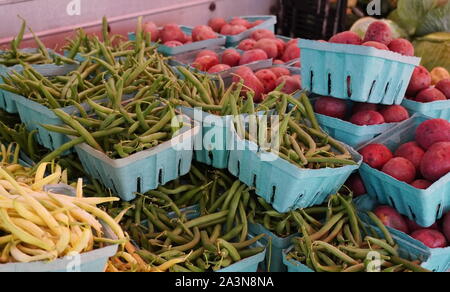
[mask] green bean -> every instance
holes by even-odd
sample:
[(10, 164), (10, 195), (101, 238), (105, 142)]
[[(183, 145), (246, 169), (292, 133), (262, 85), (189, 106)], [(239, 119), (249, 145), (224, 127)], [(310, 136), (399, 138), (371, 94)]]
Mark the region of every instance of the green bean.
[(180, 251), (185, 251), (190, 250), (194, 248), (199, 244), (201, 239), (201, 235), (198, 227), (194, 227), (194, 238), (191, 242), (181, 246), (174, 247), (171, 249), (175, 250)]
[(344, 262), (351, 265), (355, 265), (359, 264), (359, 263), (335, 247), (327, 243), (319, 241), (316, 241), (312, 244), (316, 247), (318, 247), (322, 248), (333, 255), (334, 256), (338, 258)]
[(197, 218), (190, 221), (186, 223), (186, 227), (188, 228), (192, 228), (203, 224), (212, 221), (224, 218), (226, 218), (229, 212), (228, 210), (224, 211), (223, 211), (209, 215)]
[(372, 212), (369, 212), (367, 213), (371, 219), (381, 231), (383, 234), (389, 245), (394, 246), (395, 246), (395, 242), (391, 234), (387, 229), (386, 227), (376, 215)]
[(394, 256), (398, 256), (399, 255), (397, 250), (384, 241), (371, 237), (370, 238), (369, 236), (365, 238), (365, 241), (367, 241), (371, 243), (372, 244), (379, 246)]
[(351, 230), (355, 240), (358, 245), (362, 245), (362, 239), (361, 232), (359, 228), (359, 223), (357, 217), (356, 212), (353, 206), (346, 200), (340, 195), (337, 196), (340, 200), (342, 204), (346, 209), (349, 218)]

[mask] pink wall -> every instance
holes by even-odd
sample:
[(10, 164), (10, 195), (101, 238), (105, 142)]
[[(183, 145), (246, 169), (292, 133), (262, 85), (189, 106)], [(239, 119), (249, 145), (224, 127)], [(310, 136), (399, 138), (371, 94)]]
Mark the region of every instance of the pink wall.
[[(82, 26), (86, 28), (88, 32), (96, 32), (100, 30), (101, 17), (106, 15), (110, 21), (113, 33), (125, 34), (130, 31), (134, 30), (137, 16), (143, 15), (146, 20), (151, 20), (159, 24), (174, 22), (181, 24), (194, 25), (206, 23), (208, 19), (214, 16), (228, 17), (239, 15), (247, 15), (270, 14), (271, 9), (278, 0), (218, 0), (214, 1), (202, 0), (73, 0), (79, 1), (81, 9), (80, 15), (68, 16), (67, 7), (72, 0), (30, 0), (13, 4), (0, 5), (0, 46), (7, 45), (17, 33), (20, 27), (20, 19), (16, 16), (21, 14), (49, 48), (59, 48), (66, 37), (70, 36), (75, 28)], [(34, 42), (25, 40), (31, 36), (26, 36), (23, 47), (31, 46)], [(217, 10), (210, 12), (210, 6), (214, 2)]]

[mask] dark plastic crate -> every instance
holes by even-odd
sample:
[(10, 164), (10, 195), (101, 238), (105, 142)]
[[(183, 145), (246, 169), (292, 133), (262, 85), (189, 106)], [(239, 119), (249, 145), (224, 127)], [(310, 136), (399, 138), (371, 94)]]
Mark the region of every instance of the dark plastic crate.
[(329, 0), (304, 0), (300, 1), (296, 0), (282, 0), (282, 15), (280, 24), (283, 35), (308, 39), (321, 39), (328, 40), (329, 38), (337, 33), (345, 30), (346, 20), (346, 12), (348, 0), (338, 0), (333, 3)]

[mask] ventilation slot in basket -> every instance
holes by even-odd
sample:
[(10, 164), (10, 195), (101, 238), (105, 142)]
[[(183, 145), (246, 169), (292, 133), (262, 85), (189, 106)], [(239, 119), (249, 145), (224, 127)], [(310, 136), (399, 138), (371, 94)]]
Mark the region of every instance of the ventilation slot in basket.
[(178, 176), (182, 176), (182, 159), (180, 159), (178, 165)]
[(439, 204), (437, 209), (437, 213), (436, 218), (440, 218), (443, 213), (443, 211), (442, 204)]
[(162, 185), (163, 183), (163, 169), (159, 169), (158, 176), (158, 181), (159, 185)]
[(210, 151), (208, 153), (209, 160), (212, 162), (214, 159), (213, 153)]
[(375, 88), (377, 82), (378, 81), (374, 80), (371, 87), (368, 98), (369, 99), (371, 98)]
[(240, 161), (238, 161), (237, 164), (237, 171), (236, 176), (239, 177), (240, 175)]
[(257, 176), (255, 173), (253, 176), (253, 180), (252, 187), (256, 188), (257, 182)]
[(403, 79), (400, 83), (400, 84), (397, 89), (395, 93), (395, 97), (397, 98), (401, 96), (399, 96), (400, 94), (400, 92), (403, 87)]
[(270, 200), (270, 204), (273, 204), (274, 203), (276, 194), (277, 188), (278, 187), (274, 186), (272, 188), (272, 195)]
[(137, 193), (141, 193), (142, 191), (142, 181), (141, 177), (138, 177), (137, 180), (136, 187), (136, 191)]
[(314, 85), (313, 87), (314, 83), (314, 73), (311, 69), (310, 78), (310, 91), (313, 92), (314, 92)]
[(409, 210), (412, 216), (414, 221), (416, 221), (417, 217), (413, 211), (410, 205), (409, 207), (408, 205), (409, 209)]
[(331, 95), (332, 89), (332, 77), (330, 72), (328, 75), (328, 95), (332, 96)]
[(352, 80), (351, 76), (347, 76), (347, 93), (349, 98), (353, 97), (352, 96)]
[(390, 82), (388, 82), (385, 89), (384, 98), (386, 96), (390, 88)]

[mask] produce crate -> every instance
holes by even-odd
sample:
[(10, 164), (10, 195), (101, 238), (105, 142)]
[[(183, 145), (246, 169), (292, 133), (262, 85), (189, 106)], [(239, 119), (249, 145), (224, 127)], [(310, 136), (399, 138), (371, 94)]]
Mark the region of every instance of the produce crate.
[[(241, 41), (250, 37), (253, 31), (261, 29), (266, 29), (275, 32), (275, 26), (277, 23), (277, 17), (274, 15), (261, 15), (257, 16), (239, 16), (247, 21), (254, 22), (260, 20), (264, 20), (264, 23), (261, 24), (245, 31), (240, 34), (232, 36), (226, 36), (226, 47), (234, 47), (238, 45)], [(227, 20), (231, 22), (231, 18)]]
[(428, 103), (422, 103), (414, 101), (407, 99), (405, 99), (402, 104), (406, 109), (412, 113), (416, 113), (420, 114), (434, 118), (439, 118), (444, 119), (450, 121), (450, 100), (444, 101), (439, 101)]
[[(195, 61), (197, 54), (202, 50), (194, 51), (178, 55), (173, 57), (169, 62), (170, 66), (183, 66), (193, 71), (214, 76), (219, 76), (223, 78), (223, 79), (232, 77), (234, 73), (239, 68), (243, 66), (237, 66), (225, 71), (214, 74), (210, 74), (206, 72), (198, 70), (190, 65)], [(273, 59), (266, 59), (268, 60), (259, 61), (248, 64), (244, 66), (248, 67), (253, 70), (258, 70), (261, 68), (265, 68), (273, 65)], [(222, 47), (217, 47), (215, 48), (207, 48), (217, 53), (218, 53), (219, 57), (227, 49)], [(237, 50), (241, 53), (244, 51)]]
[[(204, 49), (210, 47), (224, 46), (226, 43), (226, 37), (218, 34), (218, 38), (195, 42), (178, 47), (171, 48), (162, 44), (158, 44), (158, 51), (162, 54), (168, 56), (173, 56), (184, 53), (197, 50)], [(188, 35), (192, 35), (193, 28), (186, 26), (180, 26), (181, 30)], [(136, 35), (133, 31), (133, 33), (129, 33), (129, 40), (136, 41)], [(152, 43), (155, 44), (157, 43)]]
[[(389, 205), (398, 210), (401, 214), (405, 215), (422, 226), (431, 226), (442, 217), (444, 213), (450, 211), (450, 180), (450, 173), (433, 184), (428, 190), (420, 190), (406, 183), (401, 182), (386, 174), (378, 170), (372, 168), (368, 165), (364, 163), (360, 169), (360, 173), (367, 189), (369, 195), (384, 205)], [(395, 127), (371, 141), (368, 144), (376, 143), (385, 145), (393, 151), (403, 144), (414, 140), (416, 128), (425, 121), (431, 119), (423, 116), (415, 115), (410, 119), (404, 122)]]
[[(14, 97), (18, 112), (20, 116), (22, 123), (24, 123), (29, 131), (38, 130), (37, 139), (38, 143), (51, 150), (57, 149), (69, 141), (65, 135), (49, 131), (43, 128), (41, 125), (54, 125), (58, 126), (64, 124), (50, 109), (43, 105), (22, 96), (13, 95), (16, 97)], [(50, 76), (65, 75), (74, 70), (73, 66), (57, 66), (51, 65), (46, 67), (41, 67), (38, 71), (45, 76)], [(70, 106), (60, 109), (62, 110), (70, 115), (78, 114), (78, 109), (74, 106)]]
[(263, 264), (262, 263), (264, 272), (287, 272), (287, 269), (285, 265), (282, 260), (283, 258), (283, 250), (291, 246), (293, 238), (294, 238), (300, 234), (295, 234), (290, 236), (286, 238), (281, 238), (271, 232), (259, 224), (249, 224), (249, 232), (255, 236), (262, 234), (267, 234), (268, 237), (261, 240), (262, 243), (267, 246), (267, 251), (265, 260)]
[[(100, 273), (105, 271), (106, 265), (110, 257), (114, 256), (118, 250), (118, 245), (111, 245), (106, 247), (81, 254), (78, 256), (69, 256), (49, 262), (20, 263), (0, 264), (0, 272), (59, 272), (81, 272)], [(102, 224), (107, 238), (116, 239), (116, 237), (112, 230), (104, 224)]]
[[(437, 272), (447, 272), (450, 268), (450, 247), (444, 248), (435, 249), (431, 249), (426, 246), (421, 242), (416, 240), (408, 235), (402, 232), (389, 227), (387, 227), (391, 234), (409, 243), (414, 246), (417, 250), (421, 250), (421, 253), (429, 255), (427, 261), (422, 264), (422, 268), (423, 267), (432, 271)], [(355, 204), (360, 212), (365, 212), (372, 211), (379, 205), (377, 201), (370, 197), (366, 195), (360, 197), (355, 200)], [(377, 228), (373, 222), (367, 215), (360, 216), (364, 222), (372, 227)]]
[(256, 194), (262, 197), (280, 213), (285, 213), (296, 209), (309, 207), (321, 204), (332, 194), (336, 193), (348, 179), (352, 172), (358, 169), (362, 162), (362, 156), (350, 147), (347, 146), (353, 157), (358, 164), (354, 166), (347, 166), (336, 169), (328, 168), (317, 170), (301, 169), (285, 160), (273, 154), (261, 150), (259, 146), (252, 142), (240, 138), (232, 124), (234, 149), (238, 149), (230, 152), (229, 171), (247, 185), (256, 188)]
[(327, 40), (337, 33), (345, 30), (346, 18), (347, 0), (305, 0), (301, 1), (291, 0), (281, 0), (283, 18), (282, 19), (281, 28), (284, 35), (291, 35), (303, 38), (313, 39), (317, 38)]
[(154, 148), (139, 152), (127, 158), (121, 159), (111, 159), (105, 154), (91, 147), (87, 144), (82, 144), (75, 147), (77, 153), (86, 172), (99, 181), (118, 195), (125, 201), (130, 201), (136, 198), (136, 193), (144, 193), (148, 191), (156, 189), (159, 185), (163, 185), (186, 174), (190, 171), (193, 154), (193, 144), (196, 137), (199, 133), (200, 126), (194, 121), (194, 127), (184, 127), (179, 135), (168, 141)]
[(420, 64), (421, 58), (403, 56), (397, 53), (380, 50), (371, 47), (326, 43), (302, 39), (299, 43), (301, 50), (302, 75), (303, 87), (309, 91), (324, 96), (331, 96), (337, 98), (369, 103), (390, 105), (394, 104), (398, 105), (402, 103), (414, 69)]
[(339, 119), (316, 113), (317, 119), (320, 125), (329, 135), (338, 140), (343, 142), (352, 147), (357, 148), (399, 124), (397, 123), (387, 123), (379, 125), (363, 126), (356, 125), (344, 120)]

